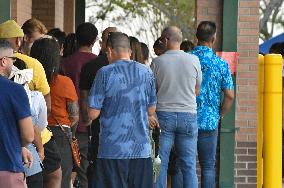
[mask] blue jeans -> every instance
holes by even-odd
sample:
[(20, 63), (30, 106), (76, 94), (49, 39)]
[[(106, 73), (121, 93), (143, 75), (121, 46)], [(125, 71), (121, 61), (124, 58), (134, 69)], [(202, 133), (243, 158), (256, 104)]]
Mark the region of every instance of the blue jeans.
[(183, 188), (198, 188), (198, 182), (196, 172), (196, 162), (197, 140), (198, 131), (197, 122), (197, 118), (196, 114), (187, 113), (183, 112), (163, 112), (159, 111), (157, 114), (161, 130), (160, 141), (160, 146), (159, 155), (161, 159), (161, 165), (160, 174), (158, 178), (156, 188), (166, 188), (166, 178), (170, 152), (173, 145), (174, 144), (176, 148), (178, 157), (177, 161), (180, 167), (183, 177)]
[(215, 170), (216, 152), (217, 144), (218, 130), (217, 130), (209, 132), (199, 131), (198, 138), (197, 146), (198, 148), (198, 155), (199, 161), (201, 168), (201, 188), (206, 188), (210, 187), (211, 188), (215, 188), (215, 175), (216, 171)]

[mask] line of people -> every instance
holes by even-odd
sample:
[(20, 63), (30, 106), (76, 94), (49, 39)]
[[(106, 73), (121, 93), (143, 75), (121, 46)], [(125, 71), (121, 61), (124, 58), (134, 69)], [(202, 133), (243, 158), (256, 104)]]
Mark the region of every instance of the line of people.
[[(165, 28), (153, 47), (158, 57), (153, 59), (149, 67), (149, 50), (146, 44), (140, 42), (137, 38), (128, 36), (114, 27), (108, 27), (102, 33), (100, 42), (101, 50), (98, 56), (92, 53), (92, 47), (98, 39), (98, 30), (92, 23), (82, 23), (76, 28), (76, 32), (68, 35), (56, 28), (48, 31), (39, 20), (33, 18), (26, 21), (21, 28), (13, 19), (0, 24), (0, 130), (0, 182), (7, 187), (35, 187), (66, 188), (73, 187), (75, 176), (79, 183), (77, 187), (110, 188), (148, 188), (152, 187), (163, 188), (170, 184), (173, 188), (198, 187), (196, 171), (196, 156), (198, 152), (202, 175), (201, 184), (202, 188), (215, 187), (215, 160), (217, 141), (218, 126), (225, 113), (230, 109), (234, 98), (232, 78), (227, 63), (215, 55), (212, 48), (216, 37), (216, 24), (205, 20), (199, 24), (196, 34), (198, 41), (196, 48), (188, 41), (182, 42), (182, 33), (179, 28), (172, 26)], [(79, 140), (80, 168), (74, 165), (70, 140), (75, 137)], [(158, 154), (161, 159), (160, 173), (155, 184), (153, 178), (153, 160)], [(150, 140), (152, 135), (157, 146), (153, 153)], [(175, 172), (168, 174), (172, 177), (167, 180), (168, 166)], [(155, 130), (150, 136), (149, 128)]]

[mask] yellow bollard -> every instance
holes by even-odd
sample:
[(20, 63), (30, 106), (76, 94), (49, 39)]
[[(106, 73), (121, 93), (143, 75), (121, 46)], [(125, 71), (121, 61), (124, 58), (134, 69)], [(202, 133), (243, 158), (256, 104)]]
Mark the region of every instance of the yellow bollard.
[(258, 60), (259, 61), (258, 68), (258, 118), (257, 137), (257, 188), (262, 188), (263, 180), (263, 156), (262, 158), (263, 150), (263, 99), (264, 79), (264, 56), (260, 54), (259, 53)]
[(263, 126), (263, 188), (282, 188), (282, 124), (282, 59), (281, 55), (269, 54), (264, 57), (264, 85)]

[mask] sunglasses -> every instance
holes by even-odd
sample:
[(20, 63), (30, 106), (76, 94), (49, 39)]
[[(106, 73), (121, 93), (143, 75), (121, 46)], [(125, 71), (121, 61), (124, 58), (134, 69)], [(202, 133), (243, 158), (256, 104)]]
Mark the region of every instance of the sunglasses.
[(12, 59), (13, 63), (18, 59), (15, 57), (4, 56), (4, 57), (0, 58), (0, 60), (4, 59), (5, 58), (7, 59), (8, 58)]

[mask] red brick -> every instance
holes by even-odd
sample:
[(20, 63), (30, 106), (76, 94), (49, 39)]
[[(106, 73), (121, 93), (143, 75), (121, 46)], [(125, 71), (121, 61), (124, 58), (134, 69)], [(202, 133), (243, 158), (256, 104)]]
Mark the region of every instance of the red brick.
[(258, 35), (259, 34), (259, 30), (257, 29), (240, 29), (239, 32), (240, 35), (253, 36)]
[(259, 21), (259, 17), (254, 15), (250, 16), (252, 15), (247, 16), (249, 15), (239, 15), (239, 21), (242, 22), (258, 22)]
[(255, 0), (257, 1), (250, 0), (246, 0), (248, 1), (241, 0), (243, 1), (239, 1), (239, 6), (240, 8), (244, 7), (245, 8), (250, 7), (254, 8), (255, 7), (259, 7), (259, 1)]

